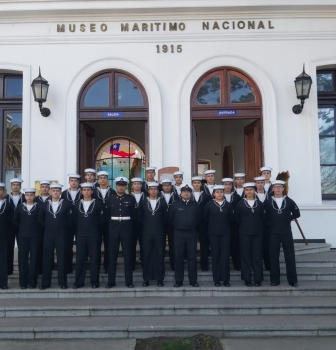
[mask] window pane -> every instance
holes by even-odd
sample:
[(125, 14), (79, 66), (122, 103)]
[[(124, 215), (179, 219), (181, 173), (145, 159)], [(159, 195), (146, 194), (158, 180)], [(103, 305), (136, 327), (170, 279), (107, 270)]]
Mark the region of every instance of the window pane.
[(235, 75), (230, 75), (230, 102), (233, 103), (255, 103), (256, 101), (254, 92), (252, 88), (248, 82), (239, 77)]
[(332, 91), (334, 90), (333, 83), (333, 74), (331, 73), (319, 73), (321, 74), (317, 74), (317, 91), (320, 92), (327, 92)]
[(22, 97), (22, 77), (8, 77), (6, 78), (5, 79), (5, 97), (8, 98), (12, 97), (13, 98), (18, 98)]
[(6, 147), (6, 169), (17, 168), (21, 168), (22, 148), (22, 143), (19, 141), (8, 141)]
[(335, 137), (329, 137), (327, 138), (320, 138), (320, 163), (323, 164), (336, 164), (335, 147)]
[(22, 112), (6, 112), (5, 115), (6, 119), (7, 133), (7, 140), (21, 140), (22, 138)]
[(118, 77), (118, 103), (117, 101), (118, 106), (143, 106), (144, 104), (143, 98), (140, 89), (131, 81), (126, 78), (122, 77)]
[(321, 180), (322, 194), (335, 194), (336, 192), (336, 166), (322, 166), (321, 169)]
[(108, 77), (104, 77), (93, 84), (88, 90), (85, 96), (84, 103), (84, 107), (108, 107), (109, 105), (109, 79)]
[(201, 105), (214, 105), (219, 104), (221, 103), (220, 84), (220, 76), (219, 74), (212, 77), (202, 84), (197, 94), (196, 100), (196, 104)]
[(334, 135), (335, 133), (334, 109), (335, 108), (320, 108), (318, 109), (318, 113), (319, 131), (320, 135)]

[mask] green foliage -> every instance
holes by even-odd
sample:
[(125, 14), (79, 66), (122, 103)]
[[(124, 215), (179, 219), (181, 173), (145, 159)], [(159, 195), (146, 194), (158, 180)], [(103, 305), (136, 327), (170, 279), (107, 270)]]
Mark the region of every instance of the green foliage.
[(189, 339), (174, 339), (176, 340), (166, 341), (164, 342), (162, 348), (162, 350), (193, 350), (193, 348), (191, 344), (191, 340)]

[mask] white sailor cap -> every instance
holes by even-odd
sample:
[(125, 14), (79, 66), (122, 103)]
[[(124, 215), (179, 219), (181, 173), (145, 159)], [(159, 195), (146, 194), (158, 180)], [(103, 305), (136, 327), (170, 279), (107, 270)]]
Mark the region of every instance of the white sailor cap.
[(185, 173), (181, 171), (177, 171), (173, 173), (173, 176), (179, 175), (183, 175)]
[(39, 181), (40, 185), (49, 185), (50, 187), (51, 181), (47, 180), (41, 180)]
[(159, 183), (157, 182), (149, 182), (147, 183), (148, 187), (158, 187), (159, 185)]
[(173, 180), (171, 179), (166, 178), (162, 180), (161, 179), (161, 184), (165, 183), (169, 183), (172, 184), (173, 182)]
[(131, 179), (131, 181), (132, 183), (137, 182), (142, 182), (143, 181), (142, 178), (138, 177), (135, 177)]
[(12, 178), (10, 181), (11, 185), (13, 183), (23, 183), (23, 180), (22, 180), (18, 178)]
[(146, 167), (146, 171), (156, 171), (157, 168), (155, 167)]
[(36, 189), (34, 188), (25, 188), (27, 189), (23, 189), (24, 193), (34, 193), (35, 194), (36, 193)]
[(96, 171), (96, 170), (92, 168), (86, 168), (84, 171), (84, 173), (94, 173), (95, 175)]
[(1, 188), (5, 188), (6, 184), (5, 186), (5, 183), (0, 182), (0, 186)]
[(204, 179), (200, 176), (195, 176), (191, 178), (192, 183), (194, 181), (201, 181)]
[(180, 187), (181, 192), (186, 190), (190, 192), (191, 192), (193, 191), (192, 187), (191, 187), (187, 184), (182, 184)]
[(234, 182), (233, 178), (230, 178), (226, 177), (228, 178), (224, 178), (220, 181), (222, 181), (222, 183), (227, 182), (232, 182), (233, 183)]
[(107, 176), (108, 178), (108, 174), (109, 175), (107, 171), (99, 171), (97, 174), (98, 178), (100, 176)]
[(55, 183), (50, 185), (50, 189), (56, 188), (57, 189), (62, 189), (63, 187), (63, 185), (61, 184)]
[(78, 178), (82, 177), (78, 174), (68, 174), (69, 179), (72, 178), (80, 179)]
[(258, 181), (265, 181), (265, 177), (263, 176), (258, 176), (253, 178), (255, 179), (253, 180)]
[(124, 177), (116, 177), (118, 178), (114, 178), (116, 179), (114, 180), (117, 185), (119, 185), (126, 186), (129, 182), (128, 178)]
[(283, 185), (283, 186), (287, 183), (285, 181), (281, 180), (276, 180), (272, 182), (272, 186), (275, 185)]
[(273, 169), (271, 167), (267, 167), (265, 166), (260, 168), (260, 172), (267, 171), (272, 172)]
[(215, 174), (216, 172), (216, 170), (212, 169), (208, 169), (210, 170), (206, 170), (204, 173), (205, 175), (210, 174)]
[(244, 173), (235, 173), (234, 176), (236, 178), (241, 178), (246, 176), (246, 174)]
[(254, 187), (257, 185), (253, 182), (246, 182), (248, 183), (244, 183), (243, 186), (245, 188), (250, 187)]
[(81, 186), (79, 187), (84, 188), (91, 188), (92, 189), (94, 185), (95, 184), (86, 182), (79, 185)]
[(215, 185), (212, 187), (213, 191), (218, 190), (224, 190), (224, 185)]

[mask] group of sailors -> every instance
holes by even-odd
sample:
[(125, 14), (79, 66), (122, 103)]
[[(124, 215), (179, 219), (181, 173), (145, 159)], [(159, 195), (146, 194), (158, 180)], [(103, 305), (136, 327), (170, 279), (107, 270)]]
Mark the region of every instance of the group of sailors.
[(87, 259), (90, 263), (90, 281), (92, 288), (99, 288), (99, 272), (101, 268), (101, 246), (104, 245), (103, 267), (108, 276), (106, 288), (116, 287), (116, 271), (120, 245), (124, 262), (125, 286), (133, 288), (133, 273), (136, 263), (136, 247), (139, 242), (144, 288), (154, 279), (159, 287), (164, 286), (166, 241), (168, 245), (170, 266), (175, 273), (175, 287), (183, 286), (184, 279), (184, 261), (187, 260), (189, 285), (197, 288), (197, 241), (200, 247), (200, 262), (202, 271), (208, 271), (211, 255), (214, 286), (230, 287), (230, 256), (235, 270), (241, 270), (241, 278), (248, 287), (254, 286), (259, 287), (263, 281), (263, 263), (270, 272), (271, 286), (280, 285), (279, 253), (281, 244), (284, 252), (288, 284), (297, 287), (297, 280), (294, 247), (290, 221), (300, 217), (300, 212), (295, 202), (283, 193), (285, 182), (280, 180), (270, 182), (272, 167), (262, 167), (254, 182), (245, 182), (245, 173), (236, 173), (233, 178), (223, 178), (220, 185), (215, 183), (215, 170), (206, 170), (204, 178), (197, 176), (191, 177), (191, 184), (184, 183), (183, 172), (178, 171), (173, 174), (173, 178), (162, 179), (160, 183), (155, 180), (156, 168), (147, 167), (145, 181), (141, 178), (131, 178), (131, 194), (127, 193), (128, 179), (122, 176), (115, 179), (116, 191), (109, 186), (108, 173), (89, 168), (85, 170), (85, 182), (80, 184), (80, 174), (69, 174), (69, 188), (62, 192), (63, 185), (44, 180), (40, 181), (40, 195), (35, 196), (36, 188), (25, 188), (21, 194), (22, 179), (11, 179), (11, 193), (5, 196), (5, 184), (0, 182), (0, 289), (8, 289), (8, 277), (13, 271), (15, 237), (18, 245), (19, 281), (21, 289), (36, 289), (38, 276), (42, 274), (40, 289), (43, 290), (51, 286), (55, 249), (57, 258), (58, 284), (63, 289), (67, 289), (67, 274), (73, 272), (73, 243), (76, 239), (75, 289), (84, 287)]

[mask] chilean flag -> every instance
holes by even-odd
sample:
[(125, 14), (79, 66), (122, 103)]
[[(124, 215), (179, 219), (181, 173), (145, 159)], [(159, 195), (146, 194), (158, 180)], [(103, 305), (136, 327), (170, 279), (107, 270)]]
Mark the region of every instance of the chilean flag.
[(128, 153), (118, 149), (120, 149), (120, 143), (114, 143), (110, 148), (110, 154), (116, 155), (120, 157), (128, 158), (133, 156), (134, 154), (135, 156), (135, 152), (133, 153)]

